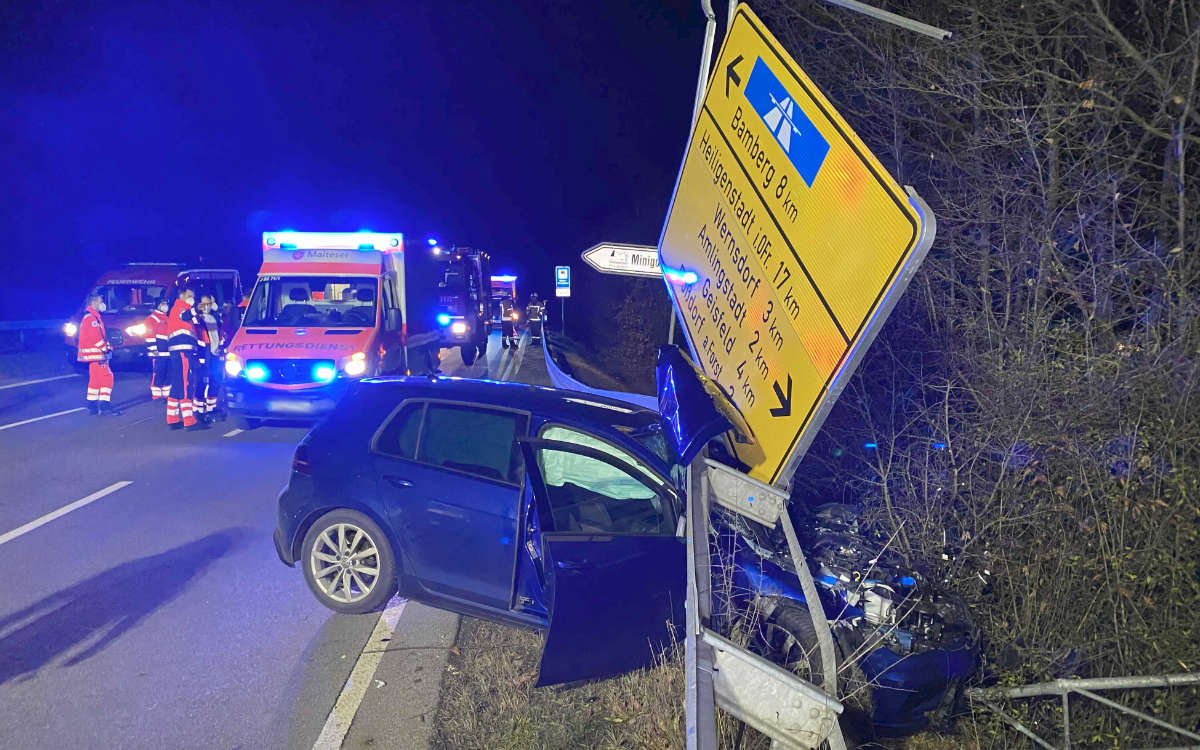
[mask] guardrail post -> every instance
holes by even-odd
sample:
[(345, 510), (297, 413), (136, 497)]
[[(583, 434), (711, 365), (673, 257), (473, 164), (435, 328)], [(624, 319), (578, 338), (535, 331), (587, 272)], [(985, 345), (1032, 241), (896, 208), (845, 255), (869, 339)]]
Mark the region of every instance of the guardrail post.
[(716, 750), (715, 705), (712, 677), (713, 652), (711, 646), (700, 639), (702, 627), (711, 615), (711, 582), (707, 490), (704, 460), (707, 454), (706, 448), (692, 462), (687, 469), (686, 494), (687, 585), (685, 655), (686, 701), (685, 709), (687, 750)]

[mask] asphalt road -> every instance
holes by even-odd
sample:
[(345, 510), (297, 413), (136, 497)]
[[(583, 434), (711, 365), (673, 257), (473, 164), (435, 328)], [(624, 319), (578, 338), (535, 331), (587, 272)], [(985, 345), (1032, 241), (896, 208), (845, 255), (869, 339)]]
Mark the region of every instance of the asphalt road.
[[(166, 430), (163, 402), (150, 402), (147, 374), (118, 371), (113, 396), (123, 415), (92, 418), (83, 409), (84, 378), (68, 377), (24, 385), (0, 383), (0, 687), (0, 748), (312, 748), (380, 617), (336, 615), (315, 602), (298, 572), (279, 563), (271, 542), (277, 494), (286, 481), (293, 448), (306, 429), (273, 425), (239, 432), (231, 421), (199, 433)], [(494, 335), (486, 360), (465, 368), (455, 351), (444, 350), (443, 371), (450, 375), (515, 379), (547, 384), (539, 350), (502, 351)], [(389, 714), (369, 693), (360, 710), (368, 714)], [(389, 746), (388, 738), (376, 736), (375, 746)]]

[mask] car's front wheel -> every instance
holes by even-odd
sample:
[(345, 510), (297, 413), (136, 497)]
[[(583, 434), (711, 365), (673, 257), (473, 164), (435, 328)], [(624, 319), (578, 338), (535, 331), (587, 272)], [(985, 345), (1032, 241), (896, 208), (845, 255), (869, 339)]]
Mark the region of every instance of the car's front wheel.
[(329, 608), (342, 613), (360, 614), (378, 610), (386, 604), (396, 587), (396, 575), (394, 554), (382, 530), (368, 517), (356, 511), (343, 509), (325, 514), (312, 525), (304, 538), (301, 551), (305, 580), (319, 601)]

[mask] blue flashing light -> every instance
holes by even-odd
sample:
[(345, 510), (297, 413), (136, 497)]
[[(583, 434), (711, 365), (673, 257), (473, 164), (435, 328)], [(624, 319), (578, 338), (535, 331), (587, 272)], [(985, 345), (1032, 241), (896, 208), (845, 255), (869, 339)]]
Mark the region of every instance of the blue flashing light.
[(662, 270), (665, 279), (670, 283), (675, 283), (685, 285), (690, 285), (696, 283), (699, 277), (696, 272), (684, 269), (676, 269), (663, 265)]
[(316, 366), (313, 370), (313, 375), (316, 380), (320, 382), (330, 382), (336, 378), (336, 369), (330, 365), (324, 364)]
[(440, 325), (445, 326), (450, 324), (451, 320), (451, 316), (445, 313), (441, 313), (437, 315), (437, 321)]
[(518, 279), (516, 275), (494, 275), (490, 277), (492, 281), (504, 283), (509, 283), (514, 282)]
[(378, 233), (365, 230), (358, 232), (302, 232), (286, 230), (277, 232), (264, 232), (264, 243), (270, 247), (306, 249), (346, 249), (373, 250), (387, 246), (398, 247), (404, 236), (400, 233)]
[(427, 242), (430, 247), (434, 247), (438, 245), (439, 244), (437, 239), (431, 237), (427, 239)]
[(836, 577), (828, 575), (823, 576), (817, 579), (826, 584), (831, 586), (836, 585), (838, 581)]
[(916, 582), (914, 577), (908, 576), (904, 576), (899, 579), (899, 583), (904, 586), (913, 586)]
[(868, 442), (863, 444), (864, 449), (872, 450), (877, 448), (877, 444), (874, 442)]
[(935, 450), (944, 450), (947, 448), (947, 444), (943, 442), (937, 442), (932, 444), (932, 448)]
[(268, 371), (262, 364), (251, 364), (244, 371), (247, 379), (256, 382), (260, 382), (266, 380), (268, 376)]

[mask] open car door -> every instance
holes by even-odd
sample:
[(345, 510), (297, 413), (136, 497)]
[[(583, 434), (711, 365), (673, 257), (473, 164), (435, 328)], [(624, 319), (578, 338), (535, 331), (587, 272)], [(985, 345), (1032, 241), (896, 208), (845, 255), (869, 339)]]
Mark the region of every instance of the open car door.
[(549, 629), (544, 646), (538, 686), (608, 677), (652, 665), (656, 655), (683, 635), (686, 559), (685, 539), (676, 535), (680, 501), (668, 480), (638, 468), (619, 457), (619, 453), (550, 439), (521, 442), (542, 528), (541, 542), (546, 574), (546, 597), (550, 605)]

